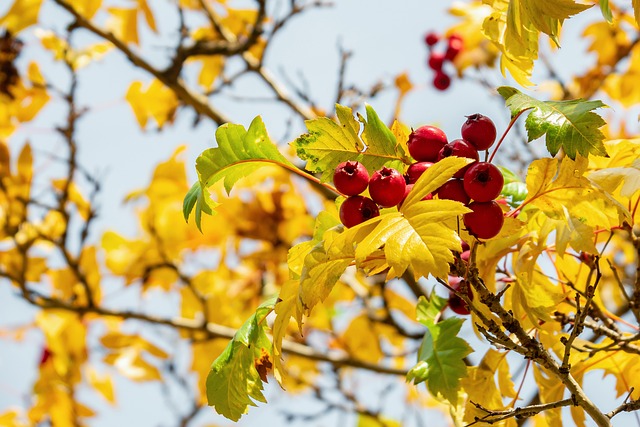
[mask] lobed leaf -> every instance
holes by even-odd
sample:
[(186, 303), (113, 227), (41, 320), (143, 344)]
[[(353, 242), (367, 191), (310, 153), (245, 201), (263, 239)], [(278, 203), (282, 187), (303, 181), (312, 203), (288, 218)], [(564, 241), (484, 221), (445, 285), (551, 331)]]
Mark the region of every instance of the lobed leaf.
[(592, 110), (607, 106), (600, 101), (588, 101), (580, 99), (569, 101), (539, 101), (524, 94), (512, 87), (502, 86), (497, 90), (505, 100), (513, 117), (527, 110), (532, 109), (525, 123), (529, 142), (546, 135), (546, 146), (551, 155), (555, 156), (562, 147), (567, 156), (574, 160), (577, 154), (587, 157), (590, 153), (600, 156), (609, 156), (603, 144), (604, 134), (599, 130), (606, 122)]

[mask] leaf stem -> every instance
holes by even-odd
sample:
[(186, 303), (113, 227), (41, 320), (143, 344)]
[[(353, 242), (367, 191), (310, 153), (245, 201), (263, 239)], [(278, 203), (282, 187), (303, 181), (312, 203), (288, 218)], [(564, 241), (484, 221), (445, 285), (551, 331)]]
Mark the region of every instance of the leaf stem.
[(506, 136), (517, 120), (524, 112), (532, 108), (533, 107), (525, 109), (524, 109), (519, 112), (514, 116), (512, 118), (508, 126), (498, 142), (491, 155), (489, 158), (488, 162), (491, 163), (496, 153), (500, 147)]

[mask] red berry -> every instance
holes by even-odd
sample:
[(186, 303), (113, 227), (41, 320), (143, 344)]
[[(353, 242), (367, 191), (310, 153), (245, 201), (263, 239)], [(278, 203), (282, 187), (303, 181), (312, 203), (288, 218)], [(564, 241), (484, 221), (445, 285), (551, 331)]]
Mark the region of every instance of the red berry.
[(435, 88), (442, 91), (446, 90), (450, 86), (451, 80), (449, 76), (445, 73), (441, 71), (437, 71), (433, 81), (433, 84)]
[(348, 161), (339, 164), (336, 168), (334, 174), (333, 179), (336, 189), (341, 193), (348, 196), (351, 196), (359, 194), (367, 188), (369, 180), (369, 175), (367, 170), (363, 164), (355, 161)]
[(409, 136), (408, 143), (408, 148), (411, 156), (418, 162), (436, 162), (438, 159), (438, 154), (442, 148), (447, 144), (447, 138), (444, 132), (440, 129), (434, 126), (425, 125), (413, 130)]
[(464, 45), (461, 37), (455, 37), (451, 36), (449, 39), (448, 47), (444, 56), (448, 60), (453, 61), (462, 50)]
[(49, 348), (45, 346), (42, 351), (40, 359), (39, 366), (42, 366), (47, 363), (48, 360), (50, 360), (52, 353)]
[[(459, 296), (454, 292), (450, 291), (449, 301), (448, 303), (451, 310), (458, 314), (462, 315), (466, 315), (470, 314), (469, 308), (466, 302)], [(464, 280), (458, 277), (453, 277), (449, 279), (449, 284), (452, 289), (461, 293), (466, 293), (469, 300), (473, 300), (473, 293), (468, 283)]]
[(504, 179), (502, 174), (496, 166), (487, 162), (478, 162), (471, 165), (465, 173), (463, 182), (465, 191), (473, 201), (483, 202), (487, 202), (496, 198), (502, 190), (504, 183)]
[(429, 46), (433, 46), (440, 40), (440, 36), (436, 33), (434, 32), (431, 32), (427, 33), (424, 40), (427, 45)]
[(473, 146), (479, 151), (486, 150), (494, 144), (497, 135), (496, 128), (493, 122), (487, 117), (479, 113), (468, 116), (466, 122), (462, 125), (461, 132), (462, 138)]
[[(479, 158), (478, 152), (469, 144), (465, 141), (461, 139), (457, 139), (452, 141), (443, 147), (439, 153), (438, 160), (442, 160), (444, 158), (452, 156), (463, 157), (469, 158), (477, 162)], [(454, 178), (462, 178), (467, 170), (473, 163), (464, 167), (454, 174)]]
[(429, 57), (428, 62), (429, 67), (435, 71), (441, 71), (445, 60), (444, 54), (437, 52), (432, 52)]
[(383, 167), (381, 170), (374, 172), (369, 182), (369, 192), (373, 201), (384, 207), (391, 207), (397, 205), (403, 200), (406, 188), (406, 183), (403, 176), (396, 170), (391, 168)]
[(464, 250), (460, 255), (461, 260), (467, 263), (469, 262), (470, 254), (470, 250)]
[(488, 202), (473, 202), (467, 206), (473, 211), (463, 215), (463, 220), (466, 227), (471, 234), (478, 238), (485, 239), (489, 239), (498, 235), (504, 222), (503, 212), (498, 203), (493, 200)]
[(468, 243), (464, 241), (461, 241), (462, 251), (469, 251), (470, 249), (470, 247)]
[(418, 179), (427, 169), (434, 164), (431, 162), (416, 162), (409, 166), (405, 174), (406, 179), (408, 184), (414, 184)]
[(347, 198), (340, 207), (340, 221), (348, 228), (353, 227), (371, 218), (379, 216), (379, 210), (377, 205), (370, 198), (362, 196), (356, 195)]
[(462, 180), (458, 179), (451, 179), (441, 186), (436, 192), (440, 199), (445, 199), (457, 201), (461, 203), (466, 204), (470, 202), (470, 198), (465, 191)]
[(400, 208), (409, 194), (413, 187), (413, 184), (411, 183), (406, 185), (404, 195), (402, 201), (398, 204), (398, 208)]

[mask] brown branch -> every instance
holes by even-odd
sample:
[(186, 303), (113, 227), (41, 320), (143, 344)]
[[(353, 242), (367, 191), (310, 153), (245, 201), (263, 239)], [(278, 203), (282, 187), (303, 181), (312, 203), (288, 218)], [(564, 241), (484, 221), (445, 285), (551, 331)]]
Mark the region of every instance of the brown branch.
[(542, 404), (533, 404), (528, 406), (516, 408), (508, 410), (490, 410), (475, 402), (471, 402), (475, 407), (487, 413), (487, 415), (480, 417), (476, 417), (475, 421), (467, 425), (467, 427), (480, 423), (493, 424), (510, 418), (523, 419), (531, 417), (545, 411), (549, 410), (573, 405), (577, 406), (576, 401), (572, 398), (566, 399), (554, 402)]
[(110, 42), (127, 57), (127, 58), (133, 65), (146, 71), (162, 82), (166, 86), (172, 90), (183, 103), (192, 107), (197, 113), (208, 117), (219, 125), (232, 121), (221, 112), (213, 107), (205, 96), (188, 88), (183, 80), (173, 72), (164, 72), (157, 69), (129, 48), (126, 43), (120, 40), (111, 33), (101, 29), (85, 18), (77, 11), (65, 0), (55, 0), (53, 1), (62, 7), (75, 17), (77, 25)]

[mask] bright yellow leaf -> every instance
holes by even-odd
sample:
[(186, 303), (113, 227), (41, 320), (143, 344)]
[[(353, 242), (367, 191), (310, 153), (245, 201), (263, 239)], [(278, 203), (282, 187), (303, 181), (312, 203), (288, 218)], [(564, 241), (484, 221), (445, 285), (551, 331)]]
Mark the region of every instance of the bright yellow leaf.
[(95, 14), (98, 10), (102, 4), (102, 0), (67, 0), (70, 5), (82, 16), (87, 19), (91, 19)]
[(112, 7), (107, 9), (111, 16), (107, 24), (107, 27), (117, 38), (125, 43), (139, 44), (138, 31), (138, 8), (120, 8)]
[(145, 129), (148, 119), (153, 118), (160, 129), (167, 121), (172, 122), (175, 112), (179, 104), (178, 100), (174, 92), (165, 86), (155, 78), (145, 90), (141, 82), (137, 81), (132, 83), (127, 92), (126, 99), (129, 103), (141, 128)]
[(88, 368), (88, 380), (89, 384), (107, 400), (111, 405), (115, 404), (115, 397), (113, 383), (112, 378), (107, 374), (101, 375), (93, 368)]
[(43, 0), (15, 0), (8, 12), (0, 19), (0, 26), (4, 28), (15, 36), (22, 30), (38, 22), (38, 17), (42, 1)]

